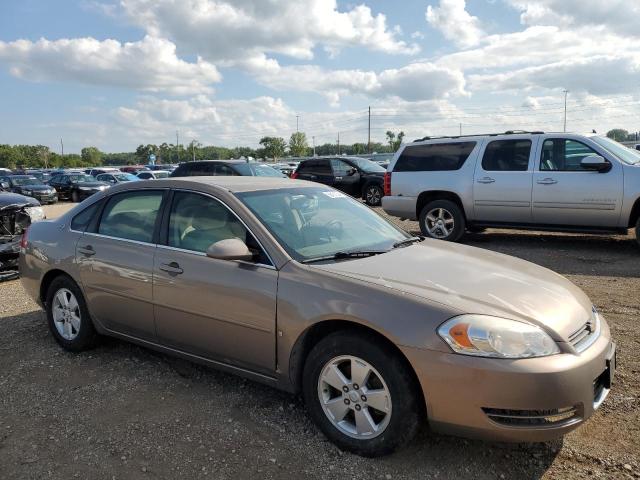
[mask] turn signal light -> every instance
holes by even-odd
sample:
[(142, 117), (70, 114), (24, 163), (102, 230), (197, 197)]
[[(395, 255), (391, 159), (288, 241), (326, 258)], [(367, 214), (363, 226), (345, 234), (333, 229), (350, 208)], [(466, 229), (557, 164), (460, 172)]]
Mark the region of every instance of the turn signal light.
[(391, 194), (391, 172), (386, 172), (384, 175), (384, 182), (383, 186), (384, 190), (384, 195), (386, 196), (390, 196)]

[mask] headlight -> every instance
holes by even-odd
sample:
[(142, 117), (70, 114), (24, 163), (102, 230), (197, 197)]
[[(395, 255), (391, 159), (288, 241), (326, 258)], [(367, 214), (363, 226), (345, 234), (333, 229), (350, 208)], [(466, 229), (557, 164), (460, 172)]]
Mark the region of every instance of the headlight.
[(25, 210), (31, 219), (31, 222), (33, 222), (45, 219), (45, 214), (43, 208), (39, 206), (35, 206), (33, 207), (29, 207), (25, 208)]
[(80, 190), (85, 191), (89, 191), (94, 190), (95, 187), (83, 187), (81, 186), (77, 188)]
[(560, 353), (558, 346), (552, 338), (538, 326), (523, 322), (485, 315), (468, 314), (451, 318), (438, 328), (438, 333), (455, 352), (467, 355), (503, 358), (525, 358), (546, 356)]
[(30, 195), (33, 193), (32, 191), (27, 189), (23, 189), (22, 192), (22, 194), (29, 196)]

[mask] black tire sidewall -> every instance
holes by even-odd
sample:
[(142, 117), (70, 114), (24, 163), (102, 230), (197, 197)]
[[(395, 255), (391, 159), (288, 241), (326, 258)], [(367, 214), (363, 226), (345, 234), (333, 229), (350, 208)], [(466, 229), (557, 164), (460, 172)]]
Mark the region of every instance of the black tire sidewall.
[[(419, 217), (419, 224), (422, 234), (427, 237), (441, 240), (452, 241), (454, 242), (459, 240), (465, 232), (465, 219), (461, 209), (457, 204), (449, 200), (434, 200), (425, 205), (421, 211)], [(454, 219), (454, 228), (452, 233), (446, 238), (440, 238), (432, 237), (426, 227), (426, 217), (428, 212), (435, 208), (442, 208), (448, 210), (452, 215)]]
[[(421, 424), (421, 397), (418, 393), (411, 373), (395, 352), (362, 334), (345, 331), (332, 334), (321, 340), (310, 353), (305, 363), (303, 378), (303, 395), (310, 415), (325, 436), (341, 449), (364, 456), (371, 457), (389, 454), (412, 439), (416, 434)], [(320, 403), (317, 391), (318, 382), (321, 371), (328, 361), (342, 355), (351, 355), (363, 359), (375, 368), (382, 376), (389, 390), (392, 401), (391, 419), (384, 432), (376, 437), (366, 440), (354, 439), (339, 431), (328, 419)]]
[(71, 194), (71, 200), (76, 203), (79, 202), (79, 194), (75, 191), (74, 190)]
[[(379, 206), (384, 193), (382, 188), (378, 185), (370, 183), (371, 184), (366, 185), (364, 189), (363, 190), (363, 200), (364, 198), (366, 204), (370, 206)], [(374, 203), (369, 202), (367, 198), (367, 193), (370, 188), (376, 188), (379, 192), (380, 196), (378, 202)]]
[[(84, 350), (92, 348), (96, 344), (97, 335), (88, 311), (84, 297), (80, 289), (74, 281), (67, 276), (61, 275), (52, 281), (47, 291), (45, 307), (47, 322), (50, 330), (57, 343), (67, 350), (78, 352)], [(81, 318), (80, 329), (76, 337), (72, 340), (64, 339), (58, 332), (53, 319), (52, 309), (54, 296), (62, 287), (72, 292), (76, 299), (80, 308)]]
[(635, 229), (636, 241), (639, 247), (640, 247), (640, 217), (639, 217), (636, 222)]

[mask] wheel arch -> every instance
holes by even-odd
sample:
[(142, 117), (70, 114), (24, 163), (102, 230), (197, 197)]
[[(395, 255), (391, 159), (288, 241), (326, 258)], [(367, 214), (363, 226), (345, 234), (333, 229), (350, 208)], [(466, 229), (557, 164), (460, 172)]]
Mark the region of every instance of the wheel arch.
[(634, 228), (637, 222), (640, 217), (640, 197), (638, 197), (635, 201), (631, 210), (628, 223), (628, 228)]
[(72, 281), (77, 284), (69, 274), (62, 270), (58, 269), (52, 269), (47, 272), (43, 277), (40, 283), (39, 296), (39, 300), (44, 307), (46, 304), (46, 299), (48, 290), (52, 282), (57, 278), (61, 276), (64, 276), (68, 278)]
[(354, 331), (369, 337), (382, 344), (394, 352), (406, 367), (412, 376), (420, 404), (426, 408), (426, 403), (420, 382), (414, 369), (405, 355), (388, 337), (371, 327), (349, 320), (334, 319), (320, 321), (310, 326), (299, 335), (291, 351), (289, 361), (289, 377), (294, 392), (300, 392), (302, 385), (302, 377), (307, 357), (315, 344), (330, 334), (339, 331)]
[(465, 222), (467, 219), (467, 215), (461, 199), (459, 195), (451, 191), (443, 190), (432, 190), (430, 191), (425, 191), (419, 194), (416, 203), (416, 218), (419, 218), (422, 210), (427, 204), (435, 200), (448, 200), (457, 204), (465, 218)]

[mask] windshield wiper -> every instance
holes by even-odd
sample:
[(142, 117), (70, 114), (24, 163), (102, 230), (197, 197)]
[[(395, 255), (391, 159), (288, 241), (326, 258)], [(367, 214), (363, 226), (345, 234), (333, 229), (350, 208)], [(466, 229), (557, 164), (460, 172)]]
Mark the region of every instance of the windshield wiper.
[(392, 248), (396, 248), (412, 244), (418, 242), (424, 241), (424, 237), (420, 236), (414, 236), (416, 237), (411, 237), (400, 241), (395, 243)]
[(335, 254), (303, 260), (300, 262), (305, 264), (318, 262), (323, 261), (344, 259), (351, 258), (363, 258), (385, 253), (388, 251), (386, 250), (374, 250), (368, 251), (362, 250), (364, 251), (347, 251), (349, 252), (341, 251), (335, 253)]

